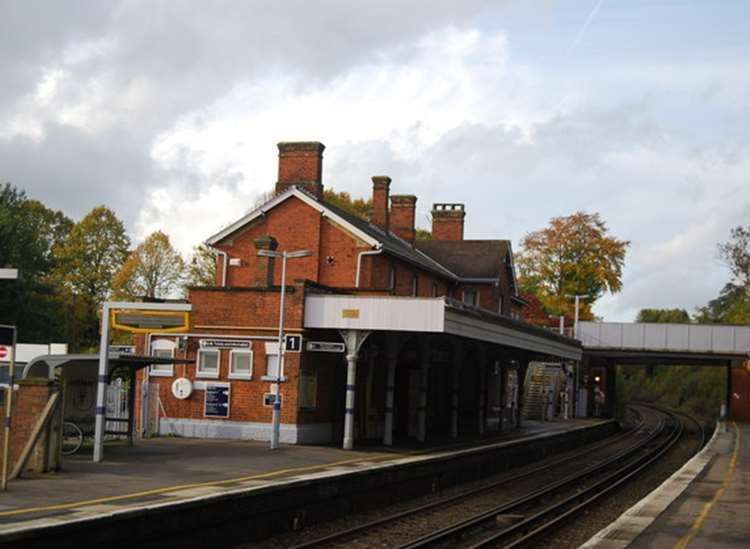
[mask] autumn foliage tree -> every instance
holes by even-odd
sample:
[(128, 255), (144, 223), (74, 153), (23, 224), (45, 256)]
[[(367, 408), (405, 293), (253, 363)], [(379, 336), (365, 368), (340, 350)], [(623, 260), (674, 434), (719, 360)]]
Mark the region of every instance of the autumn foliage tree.
[(549, 314), (572, 314), (573, 302), (566, 296), (576, 294), (589, 296), (582, 304), (580, 314), (582, 319), (592, 318), (591, 305), (606, 292), (616, 293), (622, 288), (622, 271), (626, 252), (629, 242), (611, 236), (605, 223), (597, 213), (578, 212), (568, 216), (552, 218), (547, 227), (527, 234), (521, 241), (521, 250), (516, 259), (521, 289), (536, 295)]
[(129, 256), (113, 279), (113, 289), (115, 297), (119, 299), (156, 298), (170, 298), (181, 285), (184, 276), (185, 264), (179, 253), (173, 248), (167, 235), (160, 231), (156, 231), (147, 237)]

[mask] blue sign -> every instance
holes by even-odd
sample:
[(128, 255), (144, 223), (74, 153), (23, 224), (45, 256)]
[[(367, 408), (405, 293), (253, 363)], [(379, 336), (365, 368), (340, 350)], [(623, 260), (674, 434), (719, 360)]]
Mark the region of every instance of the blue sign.
[(207, 383), (205, 391), (204, 412), (204, 416), (210, 417), (229, 418), (230, 394), (230, 388), (229, 384), (217, 384)]

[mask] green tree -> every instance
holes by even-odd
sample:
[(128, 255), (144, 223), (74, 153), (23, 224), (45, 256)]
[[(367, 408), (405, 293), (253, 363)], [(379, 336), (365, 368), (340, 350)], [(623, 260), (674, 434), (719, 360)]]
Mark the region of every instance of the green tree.
[(114, 277), (113, 282), (113, 292), (116, 298), (121, 299), (152, 298), (165, 298), (172, 297), (177, 289), (181, 287), (185, 269), (185, 263), (179, 253), (173, 248), (167, 235), (159, 230), (148, 236), (131, 254)]
[(7, 280), (0, 282), (0, 322), (18, 325), (20, 338), (28, 342), (48, 342), (53, 339), (60, 340), (65, 336), (65, 323), (58, 290), (51, 275), (56, 265), (55, 249), (70, 229), (72, 222), (60, 212), (51, 210), (39, 202), (27, 199), (24, 193), (8, 183), (0, 187), (0, 267), (16, 267), (19, 271), (19, 279), (14, 281)]
[(732, 324), (745, 325), (750, 324), (750, 296), (747, 289), (731, 283), (727, 283), (724, 287), (717, 298), (709, 301), (705, 306), (698, 308), (696, 316), (697, 321), (703, 323)]
[(212, 249), (202, 243), (201, 245), (194, 247), (192, 257), (188, 267), (186, 285), (186, 287), (197, 286), (214, 286), (216, 279), (216, 256)]
[(552, 218), (548, 227), (527, 234), (521, 241), (521, 251), (516, 258), (521, 289), (537, 296), (549, 314), (572, 314), (573, 304), (567, 296), (575, 294), (590, 296), (582, 303), (581, 318), (592, 319), (591, 305), (606, 292), (616, 293), (622, 288), (622, 272), (626, 250), (630, 243), (611, 236), (605, 223), (597, 213), (578, 212), (569, 216)]
[(719, 257), (723, 259), (732, 273), (732, 280), (723, 287), (718, 297), (710, 301), (704, 306), (698, 309), (696, 319), (701, 322), (736, 324), (750, 324), (750, 226), (745, 227), (739, 226), (732, 229), (729, 242), (718, 244)]
[(359, 198), (354, 200), (349, 193), (344, 191), (338, 192), (333, 189), (324, 189), (324, 200), (329, 203), (360, 218), (365, 220), (369, 219), (370, 211), (372, 207), (372, 198), (365, 199)]
[(636, 322), (653, 323), (690, 323), (690, 316), (686, 310), (676, 308), (674, 309), (641, 309), (637, 316)]
[(735, 285), (746, 289), (750, 289), (750, 224), (746, 227), (739, 226), (732, 229), (729, 241), (718, 245), (719, 256), (725, 261), (731, 272), (734, 280), (731, 282)]
[(74, 225), (64, 242), (57, 251), (58, 262), (55, 275), (66, 297), (69, 316), (71, 346), (76, 350), (97, 346), (99, 325), (97, 314), (100, 306), (111, 294), (113, 277), (118, 272), (128, 255), (129, 239), (126, 234), (124, 226), (112, 211), (104, 206), (97, 206), (80, 221)]

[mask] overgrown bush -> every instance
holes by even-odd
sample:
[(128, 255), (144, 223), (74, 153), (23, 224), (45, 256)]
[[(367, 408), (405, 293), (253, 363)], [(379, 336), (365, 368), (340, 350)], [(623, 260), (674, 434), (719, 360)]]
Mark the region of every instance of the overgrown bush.
[(721, 367), (681, 366), (629, 366), (617, 367), (617, 396), (620, 403), (631, 401), (644, 401), (682, 410), (689, 413), (709, 418), (717, 417), (726, 397), (726, 369)]

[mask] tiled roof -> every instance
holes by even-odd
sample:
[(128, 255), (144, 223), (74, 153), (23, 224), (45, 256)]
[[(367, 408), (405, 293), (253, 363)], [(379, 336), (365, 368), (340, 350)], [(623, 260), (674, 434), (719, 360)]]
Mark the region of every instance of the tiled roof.
[(367, 234), (381, 243), (385, 252), (429, 271), (450, 279), (456, 279), (455, 273), (417, 248), (411, 246), (408, 242), (389, 232), (388, 233), (379, 227), (326, 201), (321, 201), (325, 208), (329, 209), (361, 231)]
[(506, 240), (464, 240), (458, 241), (436, 240), (421, 240), (416, 243), (417, 248), (461, 278), (496, 279), (500, 276), (505, 265), (505, 261), (510, 249), (510, 242)]

